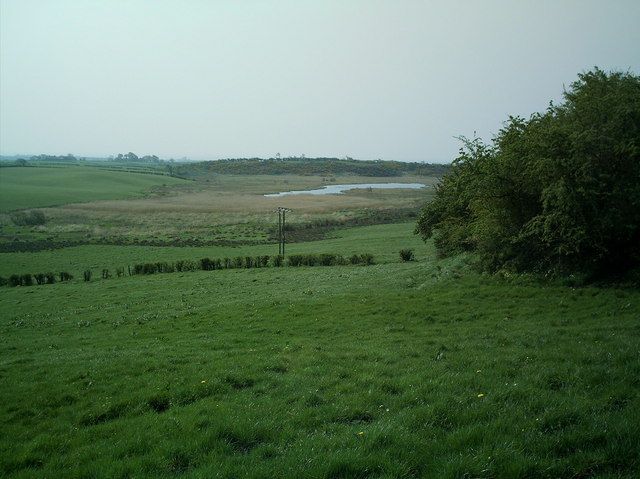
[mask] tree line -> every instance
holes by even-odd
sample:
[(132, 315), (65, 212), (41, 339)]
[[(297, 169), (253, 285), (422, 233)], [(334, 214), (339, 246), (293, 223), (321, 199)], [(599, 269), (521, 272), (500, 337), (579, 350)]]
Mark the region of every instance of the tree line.
[(316, 158), (296, 157), (276, 158), (244, 158), (176, 164), (175, 169), (177, 174), (186, 177), (195, 177), (210, 174), (261, 175), (342, 175), (346, 174), (377, 177), (387, 177), (407, 175), (432, 176), (441, 176), (448, 171), (450, 165), (412, 162), (405, 162), (381, 160), (362, 160), (330, 158)]

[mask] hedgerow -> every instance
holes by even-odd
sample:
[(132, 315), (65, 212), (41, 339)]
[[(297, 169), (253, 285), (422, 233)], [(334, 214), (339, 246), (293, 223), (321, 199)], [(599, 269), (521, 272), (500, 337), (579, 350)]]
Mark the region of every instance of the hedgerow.
[[(162, 273), (184, 272), (200, 270), (209, 271), (227, 269), (243, 269), (291, 266), (292, 267), (309, 266), (366, 265), (374, 264), (374, 257), (370, 254), (353, 255), (348, 259), (339, 254), (327, 253), (320, 254), (296, 254), (285, 257), (281, 255), (272, 256), (266, 255), (229, 258), (203, 258), (198, 261), (187, 260), (139, 263), (126, 267), (130, 275), (148, 275)], [(0, 277), (0, 286), (8, 285), (12, 287), (21, 286), (30, 286), (34, 284), (34, 280), (37, 285), (52, 284), (56, 282), (56, 275), (50, 271), (46, 273), (26, 274), (19, 275), (13, 274), (7, 278)], [(67, 272), (59, 272), (59, 282), (70, 281), (74, 276)], [(92, 278), (92, 270), (84, 270), (83, 275), (84, 282), (90, 282)], [(101, 270), (101, 279), (108, 279), (112, 277), (109, 269), (105, 268)], [(125, 275), (125, 267), (115, 267), (116, 275), (119, 279)]]

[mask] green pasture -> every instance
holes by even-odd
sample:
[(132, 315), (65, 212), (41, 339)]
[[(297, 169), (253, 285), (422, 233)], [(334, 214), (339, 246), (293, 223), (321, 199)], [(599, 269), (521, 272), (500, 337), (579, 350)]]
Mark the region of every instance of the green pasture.
[(383, 255), (382, 232), (363, 227), (331, 241), (336, 253), (350, 241), (361, 251), (375, 251), (388, 262), (371, 266), (264, 269), (182, 273), (2, 289), (0, 324), (0, 475), (7, 477), (48, 477), (315, 478), (522, 477), (634, 477), (640, 466), (640, 355), (640, 292), (622, 289), (572, 288), (480, 276), (469, 271), (460, 260), (439, 261), (421, 251), (419, 261), (405, 264)]
[[(100, 279), (101, 272), (139, 263), (277, 254), (277, 244), (193, 247), (120, 246), (91, 244), (26, 253), (0, 253), (0, 275), (67, 271), (76, 277), (69, 283), (0, 289), (0, 477), (131, 478), (482, 478), (637, 477), (640, 469), (640, 291), (621, 288), (573, 288), (523, 277), (480, 276), (469, 267), (467, 255), (438, 260), (432, 243), (419, 240), (411, 222), (322, 230), (322, 221), (414, 208), (432, 195), (429, 191), (360, 192), (335, 197), (292, 199), (290, 223), (317, 227), (323, 240), (288, 243), (286, 253), (374, 254), (376, 265), (215, 270)], [(109, 240), (208, 239), (266, 240), (265, 226), (275, 223), (274, 206), (261, 193), (321, 185), (323, 177), (220, 177), (190, 183), (167, 177), (73, 167), (65, 168), (4, 168), (0, 170), (1, 210), (143, 195), (156, 185), (189, 185), (157, 191), (150, 197), (79, 204), (45, 209), (46, 225), (16, 226), (5, 213), (0, 222), (1, 241)], [(398, 251), (413, 248), (417, 261), (402, 263)], [(82, 282), (82, 271), (93, 270), (93, 281)]]
[(185, 180), (159, 175), (114, 171), (88, 167), (67, 166), (63, 167), (8, 167), (0, 169), (0, 213), (20, 209), (60, 205), (98, 200), (115, 199), (139, 196), (154, 186), (185, 184)]
[[(67, 271), (73, 274), (79, 281), (84, 270), (91, 269), (96, 276), (103, 269), (108, 269), (113, 273), (117, 267), (126, 267), (137, 263), (185, 260), (198, 260), (205, 257), (216, 258), (264, 255), (278, 255), (278, 244), (266, 244), (253, 246), (231, 247), (218, 246), (196, 247), (165, 247), (88, 245), (36, 252), (0, 253), (0, 276), (8, 277), (12, 274)], [(434, 254), (432, 244), (426, 244), (412, 233), (414, 226), (411, 222), (335, 230), (329, 239), (318, 241), (286, 244), (286, 252), (291, 254), (312, 253), (336, 253), (347, 257), (353, 254), (370, 253), (374, 255), (377, 262), (399, 261), (399, 250), (405, 248), (413, 248), (417, 256), (423, 258)]]

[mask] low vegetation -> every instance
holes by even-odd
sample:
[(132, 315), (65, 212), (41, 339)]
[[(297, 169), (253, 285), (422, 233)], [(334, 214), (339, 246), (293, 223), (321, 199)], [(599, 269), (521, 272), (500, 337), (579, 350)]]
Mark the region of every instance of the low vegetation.
[(18, 226), (33, 226), (42, 225), (46, 223), (46, 218), (43, 212), (38, 210), (25, 212), (23, 211), (11, 213), (10, 217), (11, 221)]
[(414, 251), (411, 249), (400, 249), (399, 253), (401, 260), (406, 262), (409, 261), (413, 261), (415, 258)]
[[(247, 269), (251, 268), (313, 266), (364, 265), (374, 265), (374, 256), (368, 253), (351, 255), (348, 259), (339, 254), (327, 253), (320, 254), (296, 254), (286, 257), (279, 255), (273, 257), (268, 255), (254, 256), (237, 256), (233, 258), (202, 258), (198, 261), (180, 260), (173, 262), (162, 261), (156, 262), (140, 263), (127, 267), (129, 276), (194, 271), (199, 270), (208, 271), (243, 268)], [(0, 286), (7, 285), (14, 287), (19, 286), (32, 286), (34, 278), (37, 285), (52, 284), (56, 282), (55, 274), (50, 273), (25, 274), (21, 275), (13, 274), (7, 279), (0, 277)], [(113, 278), (109, 268), (102, 268), (101, 273), (101, 279)], [(66, 271), (59, 274), (60, 281), (69, 281), (74, 277)], [(91, 281), (93, 274), (91, 270), (84, 270), (83, 277), (85, 282)], [(119, 279), (124, 276), (125, 267), (116, 267), (116, 275)]]

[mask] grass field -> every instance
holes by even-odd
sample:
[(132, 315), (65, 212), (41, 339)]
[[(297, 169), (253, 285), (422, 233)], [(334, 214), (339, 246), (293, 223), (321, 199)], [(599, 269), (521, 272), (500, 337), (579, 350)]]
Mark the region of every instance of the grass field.
[[(12, 274), (47, 271), (67, 271), (80, 278), (84, 270), (91, 269), (96, 273), (105, 268), (114, 271), (116, 267), (125, 267), (136, 263), (184, 260), (198, 260), (205, 257), (218, 258), (251, 255), (277, 255), (278, 249), (277, 244), (235, 247), (211, 246), (205, 247), (165, 247), (88, 245), (29, 253), (0, 253), (0, 276), (7, 277)], [(419, 258), (433, 255), (433, 250), (412, 233), (413, 223), (400, 223), (338, 230), (332, 233), (332, 238), (326, 240), (288, 244), (287, 253), (293, 254), (337, 252), (346, 256), (367, 252), (373, 254), (378, 262), (397, 261), (399, 248), (413, 248)]]
[[(184, 245), (188, 242), (249, 245), (273, 241), (270, 235), (278, 220), (274, 210), (279, 206), (290, 207), (293, 211), (289, 218), (289, 224), (297, 224), (324, 219), (338, 223), (366, 218), (383, 211), (393, 216), (395, 212), (415, 211), (431, 197), (435, 178), (423, 177), (376, 178), (364, 177), (261, 176), (214, 175), (195, 182), (177, 180), (178, 184), (154, 187), (153, 193), (140, 198), (100, 200), (101, 190), (73, 190), (73, 184), (91, 185), (102, 183), (104, 175), (115, 175), (114, 179), (131, 177), (129, 183), (140, 180), (163, 182), (173, 178), (158, 176), (105, 171), (94, 168), (67, 167), (53, 170), (63, 176), (75, 171), (85, 171), (93, 180), (80, 183), (73, 177), (59, 183), (68, 187), (64, 194), (76, 201), (86, 194), (85, 202), (68, 204), (42, 209), (47, 219), (46, 224), (35, 227), (15, 226), (8, 215), (0, 215), (0, 249), (7, 243), (18, 242), (26, 243), (41, 242), (46, 247), (55, 243), (70, 242), (75, 244), (98, 243), (121, 244), (139, 244), (147, 242)], [(308, 196), (273, 198), (264, 197), (264, 193), (315, 188), (327, 184), (381, 182), (423, 182), (431, 187), (420, 190), (354, 190), (344, 195)], [(0, 171), (26, 170), (25, 175), (36, 173), (37, 178), (28, 181), (47, 180), (38, 176), (48, 168), (6, 168)], [(34, 205), (40, 193), (27, 182), (26, 192), (37, 192), (33, 197), (25, 192), (22, 199)], [(385, 222), (374, 218), (371, 222)], [(112, 188), (111, 193), (123, 188)], [(4, 186), (0, 183), (0, 191), (4, 191)]]
[[(145, 198), (97, 201), (45, 209), (46, 225), (20, 228), (3, 219), (1, 239), (86, 238), (87, 245), (25, 253), (0, 253), (0, 275), (68, 271), (76, 277), (69, 283), (0, 289), (0, 477), (137, 478), (450, 478), (632, 478), (640, 473), (640, 290), (620, 287), (575, 288), (525, 277), (484, 276), (473, 272), (467, 256), (438, 260), (433, 246), (412, 234), (414, 222), (321, 230), (323, 239), (288, 244), (287, 253), (374, 254), (376, 265), (218, 270), (98, 279), (101, 270), (148, 262), (277, 254), (264, 231), (273, 224), (273, 207), (261, 193), (320, 186), (323, 177), (223, 177), (158, 188)], [(300, 224), (417, 208), (432, 192), (400, 191), (357, 191), (340, 197), (296, 201), (290, 221)], [(209, 238), (215, 235), (247, 242), (241, 246), (157, 247), (134, 245), (147, 238)], [(130, 238), (134, 244), (125, 246), (90, 244), (95, 238)], [(417, 261), (401, 263), (398, 251), (413, 248)], [(92, 282), (81, 281), (85, 269), (95, 272)], [(135, 175), (163, 182), (171, 178)], [(129, 193), (141, 194), (140, 183)]]
[(0, 169), (0, 213), (19, 209), (43, 207), (98, 200), (116, 199), (139, 196), (153, 187), (164, 185), (175, 185), (187, 183), (187, 181), (166, 176), (102, 170), (97, 168), (69, 166), (65, 167), (13, 167)]
[[(364, 267), (239, 270), (158, 275), (3, 290), (0, 351), (1, 471), (15, 477), (520, 477), (633, 477), (640, 467), (640, 421), (639, 292), (621, 289), (571, 288), (477, 276), (458, 261), (436, 261), (426, 244), (418, 262), (401, 263), (388, 256), (382, 264)], [(355, 229), (349, 238), (362, 252), (383, 250), (371, 228)], [(342, 251), (338, 238), (311, 249)]]

